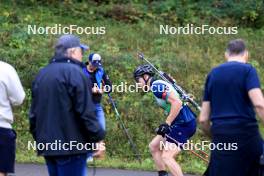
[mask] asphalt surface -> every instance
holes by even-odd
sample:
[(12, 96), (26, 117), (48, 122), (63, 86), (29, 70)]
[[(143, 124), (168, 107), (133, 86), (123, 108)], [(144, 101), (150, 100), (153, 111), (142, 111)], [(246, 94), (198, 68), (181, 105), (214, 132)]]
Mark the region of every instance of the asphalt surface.
[[(155, 172), (135, 171), (127, 170), (115, 169), (101, 168), (97, 168), (96, 171), (96, 176), (157, 176), (157, 173)], [(16, 174), (13, 176), (48, 176), (47, 170), (45, 165), (27, 164), (16, 164)], [(93, 172), (93, 170), (94, 169), (90, 168), (88, 170), (88, 175), (91, 176), (92, 176)], [(190, 175), (184, 175), (187, 176), (192, 176)]]

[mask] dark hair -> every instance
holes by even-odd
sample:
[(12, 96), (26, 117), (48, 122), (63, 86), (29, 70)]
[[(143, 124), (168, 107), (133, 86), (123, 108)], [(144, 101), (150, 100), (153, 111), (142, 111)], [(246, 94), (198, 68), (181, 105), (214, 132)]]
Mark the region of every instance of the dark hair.
[(241, 39), (234, 39), (236, 40), (231, 40), (228, 44), (226, 50), (227, 51), (229, 55), (238, 55), (244, 53), (246, 51), (246, 47), (245, 42)]
[(63, 48), (65, 47), (60, 46), (56, 46), (55, 48), (55, 52), (54, 56), (57, 57), (63, 57), (67, 56), (67, 49)]

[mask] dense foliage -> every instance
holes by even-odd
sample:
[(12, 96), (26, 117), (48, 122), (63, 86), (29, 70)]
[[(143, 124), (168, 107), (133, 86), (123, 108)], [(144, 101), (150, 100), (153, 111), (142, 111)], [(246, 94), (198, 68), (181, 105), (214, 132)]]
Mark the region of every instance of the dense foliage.
[[(30, 88), (32, 80), (41, 67), (46, 65), (53, 54), (53, 45), (57, 37), (56, 35), (28, 35), (27, 30), (27, 25), (50, 26), (57, 24), (67, 25), (74, 24), (81, 26), (106, 26), (106, 35), (80, 35), (82, 42), (89, 44), (92, 52), (98, 52), (103, 56), (105, 68), (112, 79), (113, 83), (118, 84), (122, 82), (133, 83), (132, 74), (135, 67), (141, 63), (136, 58), (136, 54), (139, 50), (145, 53), (155, 65), (174, 76), (178, 83), (195, 96), (197, 101), (201, 101), (203, 84), (206, 76), (210, 69), (223, 61), (223, 54), (226, 43), (232, 38), (245, 38), (251, 54), (251, 62), (257, 69), (263, 82), (264, 70), (263, 66), (264, 62), (264, 28), (263, 1), (259, 0), (243, 1), (228, 0), (210, 1), (187, 0), (143, 1), (138, 0), (126, 1), (116, 0), (80, 2), (67, 0), (58, 2), (54, 0), (44, 1), (33, 0), (29, 1), (14, 1), (8, 2), (0, 1), (0, 59), (5, 61), (15, 66), (22, 80), (24, 87), (27, 92), (27, 99), (23, 106), (15, 111), (16, 120), (15, 127), (18, 132), (18, 160), (31, 162), (37, 160), (33, 151), (26, 151), (27, 140), (31, 139), (28, 129), (27, 115), (30, 104)], [(113, 97), (116, 99), (119, 111), (142, 154), (145, 162), (149, 162), (148, 142), (154, 135), (154, 130), (165, 118), (163, 114), (153, 103), (153, 97), (149, 94), (144, 95), (140, 93), (113, 93)], [(108, 134), (106, 139), (108, 156), (124, 160), (132, 159), (133, 153), (115, 118), (106, 96), (103, 103), (106, 113)], [(199, 24), (209, 24), (215, 26), (238, 26), (240, 32), (236, 35), (159, 35), (159, 24), (184, 25), (188, 23)], [(184, 153), (178, 160), (185, 163), (184, 168), (191, 172), (201, 172), (205, 165), (200, 161), (191, 157), (188, 153)], [(206, 139), (199, 131), (193, 140)]]

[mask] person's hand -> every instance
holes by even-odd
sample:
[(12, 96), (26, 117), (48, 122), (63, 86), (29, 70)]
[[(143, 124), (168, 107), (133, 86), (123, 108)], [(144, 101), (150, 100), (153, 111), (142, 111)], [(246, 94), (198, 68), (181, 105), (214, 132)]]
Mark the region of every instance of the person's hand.
[(99, 88), (96, 86), (95, 85), (92, 89), (92, 93), (96, 94), (99, 93)]
[(157, 134), (163, 136), (161, 137), (165, 137), (165, 134), (168, 134), (170, 131), (170, 126), (166, 123), (164, 123), (160, 125), (156, 131)]
[(95, 87), (92, 88), (92, 93), (96, 93), (97, 92), (97, 88)]
[(93, 157), (94, 157), (98, 159), (104, 159), (105, 157), (105, 150), (100, 150), (96, 151), (93, 155)]
[(98, 93), (101, 94), (105, 93), (104, 92), (103, 89), (98, 89)]
[(96, 143), (99, 145), (99, 149), (93, 154), (93, 158), (94, 157), (98, 159), (104, 159), (105, 158), (105, 154), (106, 148), (105, 149), (105, 144), (102, 140), (102, 142)]

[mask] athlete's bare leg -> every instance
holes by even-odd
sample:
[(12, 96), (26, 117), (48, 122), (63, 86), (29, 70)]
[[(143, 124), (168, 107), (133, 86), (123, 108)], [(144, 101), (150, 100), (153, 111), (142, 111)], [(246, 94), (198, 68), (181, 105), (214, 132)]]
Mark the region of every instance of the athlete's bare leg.
[(165, 144), (166, 148), (163, 149), (162, 155), (162, 159), (163, 161), (169, 169), (172, 175), (175, 176), (183, 176), (183, 174), (181, 168), (177, 162), (175, 161), (175, 157), (179, 154), (181, 150), (176, 144), (172, 143), (166, 141)]
[(158, 135), (157, 136), (153, 138), (153, 139), (150, 143), (149, 145), (150, 151), (152, 155), (155, 165), (158, 171), (166, 170), (166, 166), (162, 159), (162, 150), (160, 145), (162, 141), (163, 142), (164, 142), (164, 138), (162, 136)]

